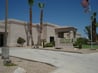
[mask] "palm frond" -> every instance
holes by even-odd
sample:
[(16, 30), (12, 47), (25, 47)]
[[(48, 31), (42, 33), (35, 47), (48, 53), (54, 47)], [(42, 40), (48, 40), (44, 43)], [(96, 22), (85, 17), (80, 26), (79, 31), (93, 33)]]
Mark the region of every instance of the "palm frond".
[(94, 16), (91, 16), (91, 20), (93, 21)]
[(32, 6), (34, 4), (34, 0), (28, 0), (29, 5)]
[(45, 4), (43, 3), (38, 3), (39, 8), (44, 8)]
[(93, 16), (96, 17), (97, 13), (95, 12), (94, 11)]
[(98, 21), (96, 24), (96, 27), (98, 27)]

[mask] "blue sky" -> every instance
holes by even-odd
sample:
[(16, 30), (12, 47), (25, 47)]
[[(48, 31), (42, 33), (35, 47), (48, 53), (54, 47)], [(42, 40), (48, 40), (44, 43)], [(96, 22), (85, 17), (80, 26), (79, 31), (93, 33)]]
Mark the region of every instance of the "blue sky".
[[(84, 36), (86, 36), (85, 31), (84, 33), (84, 28), (85, 26), (90, 24), (90, 14), (85, 13), (83, 7), (82, 9), (81, 2), (83, 0), (36, 0), (34, 1), (33, 10), (33, 23), (39, 23), (39, 16), (40, 12), (38, 6), (38, 2), (43, 2), (45, 3), (44, 14), (44, 22), (47, 22), (55, 24), (62, 26), (73, 26), (77, 28), (79, 33), (80, 33)], [(9, 13), (8, 18), (13, 19), (11, 18), (21, 20), (29, 22), (29, 11), (28, 0), (8, 0), (9, 2)], [(5, 0), (0, 0), (0, 20), (4, 20), (5, 16)], [(96, 11), (97, 13), (98, 14), (98, 0), (90, 0), (91, 5), (91, 9), (92, 11)], [(97, 22), (98, 20), (98, 15), (97, 16)]]

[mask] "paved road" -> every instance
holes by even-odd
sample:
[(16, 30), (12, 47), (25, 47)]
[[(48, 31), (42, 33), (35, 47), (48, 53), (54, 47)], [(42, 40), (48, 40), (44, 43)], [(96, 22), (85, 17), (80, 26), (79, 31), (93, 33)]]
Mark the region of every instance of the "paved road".
[(39, 61), (51, 64), (57, 67), (57, 69), (51, 73), (98, 73), (98, 53), (88, 54), (83, 54), (73, 53), (61, 52), (53, 51), (43, 50), (31, 49), (15, 48), (11, 48), (10, 51), (10, 55), (13, 56), (19, 57), (27, 59)]

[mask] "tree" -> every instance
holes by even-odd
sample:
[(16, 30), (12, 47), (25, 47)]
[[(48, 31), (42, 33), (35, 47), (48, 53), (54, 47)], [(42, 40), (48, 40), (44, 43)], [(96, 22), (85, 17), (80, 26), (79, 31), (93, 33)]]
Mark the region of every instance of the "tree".
[(87, 35), (89, 40), (91, 40), (91, 26), (85, 26), (85, 32)]
[(29, 8), (30, 16), (30, 23), (29, 24), (30, 28), (29, 32), (30, 30), (30, 35), (31, 41), (31, 45), (34, 45), (32, 33), (32, 7), (34, 3), (34, 0), (28, 0), (28, 2), (30, 9)]
[(45, 4), (43, 3), (38, 3), (38, 5), (40, 9), (40, 24), (38, 37), (38, 43), (36, 44), (41, 45), (42, 40), (41, 37), (42, 32), (43, 28), (43, 9)]
[(27, 40), (26, 38), (27, 42), (27, 46), (29, 46), (29, 24), (27, 23), (28, 24), (23, 23), (26, 25), (24, 25), (26, 36)]
[(98, 21), (96, 24), (96, 27), (98, 27)]
[(24, 38), (20, 37), (17, 39), (17, 43), (22, 46), (23, 46), (23, 45), (25, 42)]
[(95, 11), (91, 17), (92, 25), (92, 42), (96, 42), (96, 17), (97, 13)]
[(4, 42), (4, 48), (2, 48), (2, 57), (4, 60), (4, 64), (8, 64), (12, 62), (11, 61), (9, 58), (9, 49), (7, 45), (7, 35), (8, 35), (7, 31), (8, 19), (8, 0), (6, 0), (5, 13), (5, 29)]
[[(98, 43), (98, 33), (96, 33), (96, 40)], [(98, 21), (96, 24), (96, 28), (98, 28)]]
[(96, 35), (97, 39), (96, 37), (98, 43), (98, 32)]

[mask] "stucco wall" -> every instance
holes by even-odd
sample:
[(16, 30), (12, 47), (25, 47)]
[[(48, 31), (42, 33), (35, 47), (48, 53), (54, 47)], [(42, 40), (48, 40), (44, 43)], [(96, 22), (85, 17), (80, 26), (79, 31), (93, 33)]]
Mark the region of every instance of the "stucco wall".
[(38, 37), (38, 31), (37, 27), (32, 27), (32, 32), (34, 44), (37, 44), (38, 39), (37, 41)]
[(49, 26), (45, 27), (47, 28), (46, 36), (47, 34), (46, 38), (47, 42), (50, 42), (50, 37), (54, 37), (55, 40), (55, 27)]
[(10, 25), (9, 37), (10, 41), (8, 42), (10, 42), (9, 46), (16, 46), (17, 44), (17, 39), (20, 37), (24, 38), (26, 40), (25, 25), (24, 27), (24, 25), (14, 24), (13, 23), (11, 24)]
[(1, 22), (0, 25), (0, 32), (4, 32), (5, 30), (4, 31), (5, 25), (5, 24)]
[[(9, 20), (8, 23), (9, 23), (8, 26), (8, 43), (6, 43), (10, 46), (17, 46), (17, 40), (20, 36), (21, 37), (23, 38), (27, 41), (26, 33), (25, 30), (25, 26), (26, 22), (21, 21), (12, 19), (13, 20)], [(46, 39), (46, 42), (50, 42), (50, 37), (54, 37), (54, 41), (56, 41), (56, 37), (55, 39), (56, 35), (55, 28), (61, 27), (59, 26), (55, 26), (57, 25), (45, 23), (43, 27), (43, 32), (41, 37), (42, 39)], [(38, 24), (34, 25), (32, 28), (32, 32), (34, 43), (35, 44), (37, 44), (38, 38), (38, 27), (37, 26)], [(2, 22), (0, 22), (0, 32), (4, 32), (4, 21)], [(72, 31), (68, 32), (70, 33), (70, 39), (73, 39), (74, 38), (73, 33)], [(67, 35), (67, 34), (64, 35), (68, 38), (69, 38)], [(25, 46), (27, 42), (24, 44)]]

